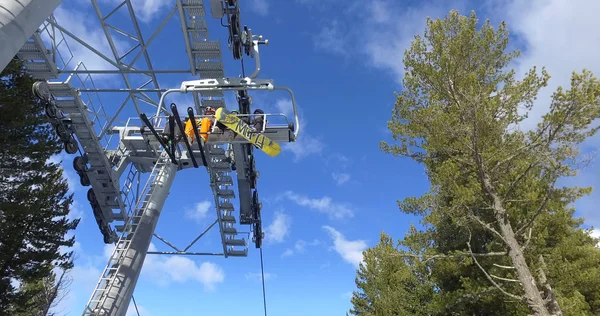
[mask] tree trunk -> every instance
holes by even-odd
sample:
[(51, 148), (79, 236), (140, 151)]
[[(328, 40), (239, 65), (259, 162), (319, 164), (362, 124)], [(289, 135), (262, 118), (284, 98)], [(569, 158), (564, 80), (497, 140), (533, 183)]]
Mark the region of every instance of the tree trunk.
[(493, 200), (493, 206), (494, 214), (499, 226), (501, 234), (508, 248), (508, 253), (516, 270), (518, 278), (522, 285), (524, 292), (524, 296), (530, 309), (538, 316), (549, 316), (550, 314), (545, 305), (545, 303), (537, 286), (534, 278), (526, 262), (520, 245), (517, 240), (511, 224), (507, 219), (506, 212), (498, 195), (494, 193), (493, 188), (487, 175), (483, 175), (483, 183), (487, 192), (489, 193)]
[(546, 274), (546, 265), (542, 255), (540, 255), (539, 258), (540, 267), (539, 268), (539, 276), (540, 286), (543, 288), (546, 305), (549, 310), (553, 315), (558, 316), (564, 316), (558, 302), (556, 295), (554, 293), (552, 288), (547, 279)]

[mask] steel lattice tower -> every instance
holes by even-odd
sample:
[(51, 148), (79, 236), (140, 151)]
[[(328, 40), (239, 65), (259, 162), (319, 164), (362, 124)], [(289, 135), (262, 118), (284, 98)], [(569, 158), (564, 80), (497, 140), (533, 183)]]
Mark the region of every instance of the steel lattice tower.
[[(154, 27), (149, 38), (143, 36), (135, 9), (130, 0), (121, 1), (108, 11), (95, 0), (90, 1), (109, 47), (109, 52), (103, 52), (93, 43), (87, 42), (57, 21), (53, 13), (62, 0), (0, 0), (0, 6), (7, 9), (0, 12), (0, 69), (4, 68), (15, 54), (25, 64), (26, 70), (36, 81), (33, 92), (42, 100), (47, 116), (65, 145), (65, 152), (76, 155), (73, 165), (80, 177), (81, 185), (90, 187), (87, 196), (105, 243), (114, 244), (115, 248), (82, 315), (125, 315), (147, 253), (209, 255), (247, 257), (250, 239), (260, 249), (263, 237), (257, 186), (257, 174), (252, 145), (242, 137), (228, 139), (216, 128), (212, 129), (204, 146), (191, 146), (181, 143), (167, 145), (161, 135), (168, 133), (164, 126), (175, 113), (165, 103), (165, 96), (172, 93), (192, 94), (195, 107), (189, 109), (194, 119), (203, 118), (202, 111), (206, 107), (238, 109), (241, 118), (247, 122), (252, 118), (250, 90), (283, 91), (290, 94), (295, 117), (291, 123), (281, 114), (261, 114), (266, 118), (283, 117), (283, 124), (265, 124), (260, 132), (276, 142), (294, 142), (300, 132), (294, 94), (289, 88), (275, 86), (272, 80), (258, 79), (260, 69), (259, 46), (269, 43), (240, 23), (240, 11), (237, 0), (174, 0), (163, 20)], [(177, 172), (197, 167), (208, 172), (215, 205), (216, 219), (183, 250), (153, 232)], [(174, 58), (188, 59), (189, 69), (155, 69), (148, 47), (172, 19), (179, 19), (186, 55), (174, 53)], [(192, 252), (188, 251), (213, 226), (219, 227), (223, 253)], [(69, 44), (78, 44), (108, 65), (105, 69), (90, 69), (81, 61), (75, 61)], [(254, 59), (254, 70), (250, 75), (225, 74), (223, 60), (231, 57), (235, 60)], [(209, 37), (207, 20), (211, 18), (227, 22), (227, 44)], [(183, 75), (196, 79), (183, 81), (178, 89), (165, 89), (160, 86), (157, 76), (162, 74)], [(153, 236), (175, 250), (170, 252), (147, 252)], [(115, 77), (110, 87), (98, 87), (93, 78), (98, 75)], [(125, 97), (119, 102), (107, 107), (102, 101), (102, 94)], [(247, 239), (237, 230), (242, 225), (250, 225), (252, 234)], [(235, 93), (237, 104), (225, 104), (225, 92)], [(130, 45), (123, 51), (119, 36), (125, 36)], [(144, 125), (143, 119), (147, 117), (150, 125)], [(234, 189), (234, 178), (237, 185), (237, 195)]]

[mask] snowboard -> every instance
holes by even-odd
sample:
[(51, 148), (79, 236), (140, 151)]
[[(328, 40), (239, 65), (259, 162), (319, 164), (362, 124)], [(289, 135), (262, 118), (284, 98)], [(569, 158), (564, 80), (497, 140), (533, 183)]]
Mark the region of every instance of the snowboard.
[(281, 148), (279, 144), (273, 141), (263, 134), (259, 132), (253, 131), (251, 127), (238, 117), (232, 114), (224, 108), (221, 107), (216, 110), (215, 115), (216, 121), (221, 123), (243, 137), (258, 148), (270, 156), (276, 156), (281, 152)]

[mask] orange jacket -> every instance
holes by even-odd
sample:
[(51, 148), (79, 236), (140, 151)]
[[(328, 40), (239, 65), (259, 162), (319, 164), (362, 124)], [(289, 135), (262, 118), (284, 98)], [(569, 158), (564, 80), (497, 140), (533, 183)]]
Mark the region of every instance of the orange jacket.
[(206, 117), (202, 119), (200, 125), (200, 137), (202, 137), (203, 138), (205, 143), (206, 143), (208, 138), (208, 134), (212, 126), (213, 122), (214, 121), (210, 118), (209, 118)]
[[(191, 120), (188, 119), (185, 123), (184, 127), (186, 135), (191, 138), (192, 142), (193, 141), (195, 137), (194, 135), (193, 126)], [(199, 119), (198, 121), (197, 119), (196, 124), (199, 125), (200, 123)]]

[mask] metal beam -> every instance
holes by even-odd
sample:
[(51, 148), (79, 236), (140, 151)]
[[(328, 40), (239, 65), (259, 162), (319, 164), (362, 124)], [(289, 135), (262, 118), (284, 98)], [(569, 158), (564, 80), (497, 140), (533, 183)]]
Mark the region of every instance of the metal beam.
[(38, 28), (52, 13), (57, 7), (61, 4), (62, 0), (0, 0), (0, 72), (4, 69), (26, 42), (34, 33)]

